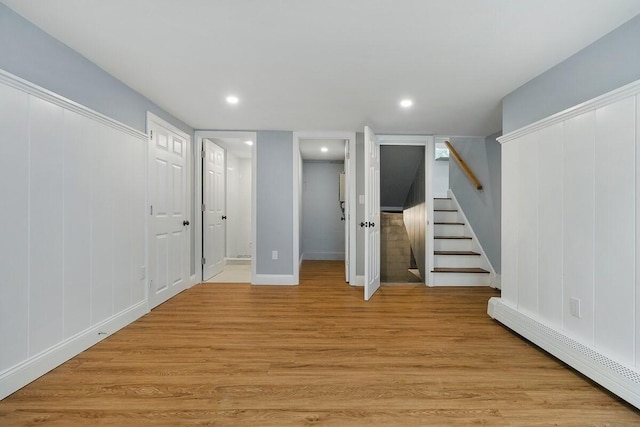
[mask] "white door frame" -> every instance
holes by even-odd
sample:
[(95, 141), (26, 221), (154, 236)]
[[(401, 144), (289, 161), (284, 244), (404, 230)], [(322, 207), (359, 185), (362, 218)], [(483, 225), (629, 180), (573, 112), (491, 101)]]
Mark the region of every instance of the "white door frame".
[(196, 277), (198, 281), (203, 281), (203, 271), (201, 262), (202, 258), (202, 243), (203, 227), (201, 211), (202, 201), (202, 164), (200, 154), (202, 151), (203, 139), (210, 138), (236, 138), (253, 141), (251, 158), (251, 172), (252, 176), (251, 195), (251, 217), (252, 237), (251, 270), (251, 283), (255, 283), (256, 271), (256, 174), (256, 156), (257, 132), (237, 131), (227, 131), (199, 130), (195, 132), (195, 147), (193, 160), (195, 165), (194, 169), (195, 181), (194, 208), (197, 214), (195, 216), (195, 232), (196, 240), (195, 257), (194, 261), (195, 265)]
[(345, 262), (349, 262), (349, 283), (353, 285), (356, 283), (356, 216), (355, 212), (356, 204), (356, 132), (309, 131), (293, 132), (293, 257), (292, 262), (294, 274), (294, 283), (299, 283), (299, 271), (302, 260), (300, 256), (300, 225), (299, 221), (301, 209), (299, 197), (301, 177), (300, 139), (335, 139), (348, 141), (349, 158), (344, 160), (348, 163), (348, 167), (345, 167), (347, 187), (347, 202), (345, 208), (345, 220), (349, 222), (349, 250), (345, 257)]
[[(147, 142), (145, 150), (145, 171), (146, 183), (145, 194), (147, 210), (145, 225), (145, 291), (145, 298), (149, 307), (150, 301), (150, 278), (151, 274), (150, 267), (150, 240), (152, 237), (150, 230), (151, 225), (150, 214), (151, 207), (150, 192), (151, 184), (149, 174), (149, 169), (150, 155), (149, 151), (151, 122), (157, 123), (185, 139), (186, 151), (185, 178), (191, 177), (192, 167), (191, 135), (188, 134), (175, 126), (149, 111), (146, 112), (146, 124)], [(192, 217), (192, 205), (190, 202), (192, 191), (191, 179), (187, 179), (186, 187), (185, 202), (186, 206), (184, 211), (188, 220)], [(188, 280), (185, 286), (188, 288), (192, 286), (196, 283), (196, 277), (190, 274), (191, 269), (189, 264), (188, 271)], [(190, 238), (191, 234), (189, 229), (187, 242), (191, 242)], [(190, 243), (187, 247), (187, 251), (190, 252)]]
[(427, 277), (424, 278), (425, 285), (433, 282), (433, 269), (434, 261), (433, 244), (434, 246), (433, 235), (434, 228), (433, 221), (433, 200), (432, 179), (434, 163), (435, 149), (434, 136), (430, 135), (399, 135), (386, 134), (382, 135), (376, 135), (381, 145), (412, 146), (425, 146), (425, 187), (426, 218), (425, 237), (425, 268)]

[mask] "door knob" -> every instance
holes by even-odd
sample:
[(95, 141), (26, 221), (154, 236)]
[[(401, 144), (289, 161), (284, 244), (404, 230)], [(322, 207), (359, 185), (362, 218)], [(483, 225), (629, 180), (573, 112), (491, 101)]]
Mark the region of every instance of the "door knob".
[(226, 214), (225, 216), (224, 214), (222, 217), (222, 220), (226, 220), (227, 218)]
[(183, 226), (187, 226), (191, 224), (190, 223), (188, 220), (184, 220), (186, 221), (183, 221)]
[(361, 222), (360, 225), (360, 227), (368, 227), (368, 223), (364, 222)]
[(369, 225), (371, 227), (375, 227), (375, 223), (374, 222), (370, 222)]

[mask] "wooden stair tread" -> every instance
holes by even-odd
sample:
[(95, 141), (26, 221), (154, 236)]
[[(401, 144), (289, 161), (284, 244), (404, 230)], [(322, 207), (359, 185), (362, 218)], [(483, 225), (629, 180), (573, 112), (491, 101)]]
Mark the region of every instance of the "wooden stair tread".
[(467, 240), (471, 240), (472, 238), (473, 237), (465, 236), (434, 236), (434, 239), (452, 239)]
[(434, 255), (458, 255), (463, 256), (470, 255), (475, 256), (479, 256), (482, 254), (472, 251), (434, 251)]
[(434, 273), (482, 273), (487, 274), (490, 272), (481, 268), (455, 268), (441, 267), (437, 267), (439, 268), (435, 268), (431, 271)]
[(464, 225), (464, 223), (460, 222), (434, 222), (434, 225)]

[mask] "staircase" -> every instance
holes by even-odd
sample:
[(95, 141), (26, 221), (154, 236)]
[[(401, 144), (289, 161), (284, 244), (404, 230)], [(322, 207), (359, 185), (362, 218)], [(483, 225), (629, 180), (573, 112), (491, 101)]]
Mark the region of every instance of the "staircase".
[(454, 201), (449, 198), (435, 198), (434, 203), (434, 264), (432, 286), (489, 286), (491, 282), (490, 268), (487, 260), (482, 256), (479, 244), (472, 236), (471, 229), (464, 221), (464, 216), (458, 209)]

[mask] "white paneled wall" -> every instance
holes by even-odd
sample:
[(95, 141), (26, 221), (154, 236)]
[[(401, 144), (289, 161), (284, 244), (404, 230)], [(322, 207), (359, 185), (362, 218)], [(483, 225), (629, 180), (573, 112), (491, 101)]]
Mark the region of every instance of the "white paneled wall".
[[(628, 368), (637, 372), (640, 365), (640, 261), (637, 256), (640, 252), (640, 149), (640, 81), (500, 138), (502, 145), (502, 269), (502, 299), (491, 303), (490, 311), (495, 312), (495, 304), (501, 304), (519, 314), (497, 320), (514, 321), (515, 330), (529, 336), (522, 319), (530, 319), (566, 337), (566, 350), (559, 343), (551, 353), (570, 354), (569, 342), (576, 342), (573, 348), (583, 345), (623, 368), (617, 369), (618, 374)], [(640, 383), (634, 386), (640, 399)], [(601, 371), (594, 378), (602, 382)]]
[(133, 130), (2, 72), (0, 79), (0, 193), (3, 208), (0, 212), (3, 234), (0, 245), (0, 399), (128, 323), (146, 311), (144, 278), (142, 274), (145, 264), (145, 177), (146, 135)]

